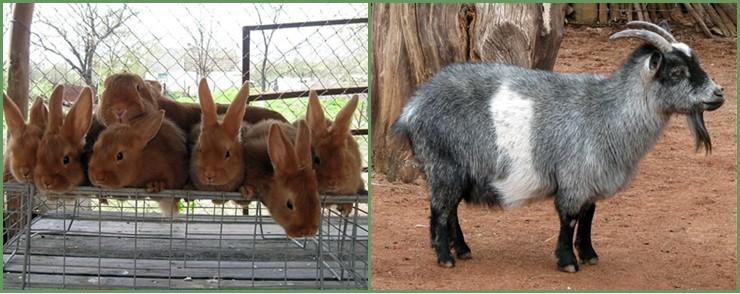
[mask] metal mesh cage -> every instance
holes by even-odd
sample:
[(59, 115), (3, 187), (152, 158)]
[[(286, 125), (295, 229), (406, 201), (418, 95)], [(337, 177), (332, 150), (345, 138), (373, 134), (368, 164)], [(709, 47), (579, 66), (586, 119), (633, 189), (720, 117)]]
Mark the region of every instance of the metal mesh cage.
[(37, 193), (32, 185), (9, 183), (5, 185), (5, 202), (18, 202), (17, 209), (6, 211), (4, 218), (4, 283), (6, 288), (218, 288), (367, 288), (367, 196), (330, 196), (331, 203), (353, 203), (354, 210), (346, 217), (327, 204), (322, 210), (320, 231), (315, 237), (291, 238), (267, 214), (259, 202), (249, 205), (249, 215), (242, 215), (241, 209), (194, 199), (241, 200), (241, 194), (169, 190), (155, 195), (159, 197), (179, 197), (186, 201), (179, 215), (169, 218), (161, 216), (152, 201), (146, 201), (148, 194), (139, 189), (106, 190), (97, 188), (81, 187), (71, 192), (71, 196), (52, 198)]

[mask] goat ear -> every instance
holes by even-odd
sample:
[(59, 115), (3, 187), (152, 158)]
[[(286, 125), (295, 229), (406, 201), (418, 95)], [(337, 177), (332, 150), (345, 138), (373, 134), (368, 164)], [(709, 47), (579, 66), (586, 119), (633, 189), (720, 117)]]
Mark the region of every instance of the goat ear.
[(85, 87), (80, 94), (64, 120), (62, 128), (62, 134), (66, 137), (69, 142), (81, 142), (91, 125), (93, 112), (92, 107), (92, 89), (88, 87)]
[(651, 71), (656, 71), (660, 66), (662, 62), (663, 56), (662, 58), (662, 53), (656, 51), (651, 55), (648, 61), (648, 69)]
[(38, 95), (32, 106), (30, 111), (29, 120), (30, 124), (35, 125), (42, 129), (46, 127), (48, 116), (48, 112), (46, 107), (43, 102), (43, 99)]

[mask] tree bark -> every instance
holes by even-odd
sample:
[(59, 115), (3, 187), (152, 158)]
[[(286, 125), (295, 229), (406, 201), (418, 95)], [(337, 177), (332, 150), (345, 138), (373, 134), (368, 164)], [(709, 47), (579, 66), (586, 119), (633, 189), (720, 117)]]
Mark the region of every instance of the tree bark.
[(408, 99), (419, 85), (431, 77), (447, 64), (458, 62), (493, 62), (514, 64), (530, 68), (552, 70), (563, 34), (565, 11), (565, 5), (556, 4), (374, 4), (372, 8), (373, 52), (372, 111), (373, 170), (387, 175), (390, 180), (413, 181), (421, 174), (408, 148), (408, 143), (395, 136), (391, 127)]
[[(29, 74), (30, 64), (29, 59), (30, 33), (33, 15), (34, 5), (33, 3), (24, 4), (18, 3), (13, 6), (11, 27), (10, 32), (8, 82), (7, 94), (16, 104), (20, 109), (23, 116), (27, 119), (29, 95)], [(8, 216), (4, 220), (4, 227), (6, 231), (3, 236), (4, 242), (20, 231), (19, 227), (22, 222), (21, 217), (25, 215), (21, 213), (21, 194), (14, 193), (5, 196), (4, 215)]]

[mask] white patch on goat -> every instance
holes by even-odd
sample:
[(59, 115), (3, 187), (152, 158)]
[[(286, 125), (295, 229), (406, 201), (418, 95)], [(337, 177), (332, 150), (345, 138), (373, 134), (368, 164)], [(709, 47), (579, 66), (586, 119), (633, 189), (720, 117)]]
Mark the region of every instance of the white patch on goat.
[(500, 192), (502, 201), (501, 203), (504, 208), (512, 208), (540, 195), (539, 191), (541, 183), (533, 164), (531, 134), (534, 112), (533, 101), (508, 88), (507, 84), (502, 84), (498, 92), (493, 95), (490, 101), (490, 110), (493, 120), (494, 129), (496, 133), (496, 143), (498, 150), (510, 160), (510, 168), (506, 178), (493, 181), (492, 185)]
[(569, 224), (569, 225), (571, 228), (575, 227), (576, 223), (576, 220), (571, 220)]
[(678, 43), (673, 43), (671, 44), (674, 49), (681, 51), (687, 55), (688, 57), (692, 56), (691, 50), (688, 45), (684, 44), (686, 43), (676, 42)]
[(549, 3), (543, 3), (543, 16), (542, 14), (544, 29), (545, 27), (545, 34), (549, 34), (551, 30), (551, 4)]

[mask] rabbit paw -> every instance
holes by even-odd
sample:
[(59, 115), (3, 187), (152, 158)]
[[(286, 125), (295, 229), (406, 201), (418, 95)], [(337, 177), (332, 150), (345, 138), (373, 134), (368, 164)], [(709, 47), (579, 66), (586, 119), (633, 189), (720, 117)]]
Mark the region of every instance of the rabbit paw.
[(337, 210), (345, 217), (349, 216), (351, 213), (353, 208), (353, 204), (341, 204), (337, 206)]
[(250, 185), (242, 185), (239, 189), (239, 190), (245, 199), (250, 200), (255, 200), (256, 196), (256, 192), (254, 187)]
[(165, 189), (166, 189), (166, 182), (162, 181), (154, 181), (146, 183), (145, 188), (146, 192), (151, 193), (158, 193)]

